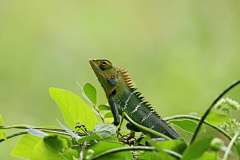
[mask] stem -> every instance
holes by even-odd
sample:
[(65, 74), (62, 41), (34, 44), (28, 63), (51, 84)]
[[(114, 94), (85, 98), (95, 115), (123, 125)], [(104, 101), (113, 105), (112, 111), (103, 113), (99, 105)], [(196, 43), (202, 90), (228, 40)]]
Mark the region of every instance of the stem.
[(197, 126), (190, 142), (190, 145), (188, 146), (191, 146), (195, 140), (200, 128), (207, 116), (214, 105), (218, 102), (221, 97), (234, 87), (240, 83), (240, 79), (236, 81), (224, 90), (223, 91), (220, 95), (217, 96), (209, 107), (205, 112)]
[(233, 138), (230, 142), (224, 155), (223, 160), (227, 160), (227, 158), (230, 152), (232, 147), (237, 139), (240, 133), (239, 131), (237, 131)]
[(119, 127), (118, 126), (117, 138), (119, 137), (119, 133), (124, 119), (124, 114), (122, 114), (122, 116)]
[(53, 133), (64, 135), (69, 136), (71, 136), (69, 133), (57, 131), (50, 130), (44, 129), (38, 129), (44, 132)]
[(11, 126), (0, 126), (0, 129), (10, 129), (14, 128), (21, 129), (27, 129), (32, 128), (37, 129), (35, 127), (27, 125), (13, 125)]
[[(154, 151), (155, 149), (155, 147), (138, 146), (132, 146), (134, 147), (121, 147), (108, 150), (92, 157), (91, 160), (97, 159), (101, 157), (105, 156), (112, 153), (124, 151), (133, 150), (139, 150), (150, 151)], [(163, 149), (163, 151), (168, 153), (173, 156), (179, 159), (182, 158), (182, 155), (179, 154), (173, 151), (165, 149)]]
[[(27, 133), (29, 132), (26, 131), (22, 132), (16, 133), (6, 137), (8, 139), (21, 135), (25, 134), (29, 134)], [(6, 140), (7, 139), (0, 139), (0, 143)]]
[[(14, 125), (12, 126), (0, 126), (0, 129), (27, 129), (31, 128), (39, 130), (50, 133), (62, 134), (63, 135), (72, 136), (64, 131), (66, 130), (61, 129), (47, 128), (37, 127), (26, 125)], [(82, 133), (77, 133), (80, 134)], [(82, 134), (84, 135), (83, 132)]]
[(127, 119), (133, 124), (139, 128), (148, 132), (154, 134), (163, 138), (167, 140), (172, 140), (172, 139), (165, 135), (153, 130), (143, 126), (135, 122), (124, 112), (123, 111), (123, 115), (126, 116)]
[(162, 150), (165, 152), (166, 152), (171, 155), (175, 157), (180, 159), (181, 157), (182, 159), (182, 155), (178, 153), (171, 150), (165, 149)]
[[(82, 128), (84, 127), (80, 127), (81, 130), (88, 136), (90, 136), (90, 134), (86, 131)], [(93, 141), (96, 143), (98, 143), (98, 141), (96, 140)]]
[(103, 122), (104, 123), (105, 123), (103, 115), (101, 114), (99, 109), (94, 105), (96, 104), (93, 104), (94, 109), (98, 112), (99, 115)]
[[(232, 117), (229, 111), (227, 111), (227, 114), (229, 118), (231, 123), (233, 124), (235, 128), (232, 127), (232, 125), (230, 125), (231, 130), (234, 130), (239, 128), (239, 126), (234, 122)], [(230, 131), (229, 130), (229, 132), (230, 132)]]
[(79, 160), (83, 160), (83, 156), (86, 148), (87, 143), (86, 140), (83, 144), (83, 147), (80, 153), (80, 157)]
[[(198, 121), (202, 120), (201, 119), (201, 118), (189, 115), (178, 115), (174, 116), (163, 118), (164, 121), (170, 121), (176, 119), (188, 119)], [(215, 129), (220, 132), (224, 135), (231, 141), (232, 137), (225, 131), (221, 128), (216, 125), (214, 125), (210, 123), (205, 120), (202, 122), (209, 126)]]
[(215, 151), (215, 160), (216, 160), (220, 159), (218, 158), (219, 156), (217, 151)]

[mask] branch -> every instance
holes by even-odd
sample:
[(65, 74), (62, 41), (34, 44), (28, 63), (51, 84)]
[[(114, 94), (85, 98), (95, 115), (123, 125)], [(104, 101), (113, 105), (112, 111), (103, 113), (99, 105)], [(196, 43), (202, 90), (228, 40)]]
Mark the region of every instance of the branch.
[[(137, 146), (132, 146), (134, 147), (121, 147), (108, 150), (92, 157), (91, 160), (97, 159), (101, 157), (105, 156), (112, 153), (124, 151), (133, 150), (138, 150), (151, 151), (155, 151), (155, 147), (138, 146)], [(178, 153), (167, 149), (163, 149), (164, 152), (166, 152), (171, 155), (179, 159), (182, 158), (182, 157), (183, 156)]]
[(237, 139), (240, 133), (238, 130), (237, 132), (234, 136), (232, 140), (230, 142), (224, 155), (223, 160), (227, 160), (227, 158), (230, 152), (232, 147)]
[(167, 140), (173, 140), (167, 136), (163, 134), (148, 128), (141, 125), (135, 122), (124, 112), (123, 111), (123, 115), (126, 116), (127, 119), (133, 124), (139, 128), (148, 132), (154, 134), (163, 138)]
[[(201, 120), (201, 118), (189, 115), (178, 115), (174, 116), (163, 118), (163, 120), (168, 121), (170, 121), (176, 119), (187, 119), (199, 121)], [(223, 130), (223, 129), (216, 125), (214, 125), (210, 123), (205, 120), (202, 122), (209, 126), (215, 129), (220, 132), (224, 135), (231, 141), (232, 137), (229, 135), (228, 134), (228, 133)]]
[(234, 87), (240, 83), (240, 79), (236, 81), (228, 87), (219, 95), (218, 95), (206, 111), (202, 117), (196, 128), (194, 133), (190, 142), (190, 145), (188, 146), (192, 146), (191, 145), (195, 140), (200, 128), (201, 128), (201, 126), (209, 113), (213, 106), (218, 102), (221, 97)]
[[(27, 133), (29, 132), (26, 131), (22, 132), (16, 133), (6, 137), (8, 139), (21, 135), (25, 134), (29, 134)], [(7, 139), (0, 139), (0, 143), (6, 140)]]

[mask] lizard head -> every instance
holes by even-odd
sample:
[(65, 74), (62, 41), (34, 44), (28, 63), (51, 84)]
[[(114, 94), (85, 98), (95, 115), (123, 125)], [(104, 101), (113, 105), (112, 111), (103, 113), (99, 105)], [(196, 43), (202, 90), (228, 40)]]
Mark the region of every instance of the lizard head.
[(108, 97), (111, 93), (112, 93), (116, 85), (118, 80), (118, 76), (119, 70), (113, 66), (111, 62), (109, 60), (105, 59), (90, 59), (89, 61), (92, 68), (96, 75), (98, 79), (105, 91)]

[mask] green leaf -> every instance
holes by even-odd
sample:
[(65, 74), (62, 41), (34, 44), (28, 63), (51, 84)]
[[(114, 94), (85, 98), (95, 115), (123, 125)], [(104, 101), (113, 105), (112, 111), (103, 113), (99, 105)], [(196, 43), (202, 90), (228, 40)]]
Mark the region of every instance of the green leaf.
[(204, 152), (208, 149), (211, 142), (213, 138), (213, 137), (208, 138), (210, 137), (203, 139), (196, 142), (197, 143), (192, 144), (188, 150), (184, 152), (183, 157), (181, 160), (188, 160), (201, 157)]
[(77, 158), (79, 158), (79, 152), (77, 150), (70, 148), (68, 148), (64, 151), (63, 156), (66, 160), (75, 160), (75, 156)]
[[(93, 156), (97, 155), (105, 151), (116, 148), (122, 147), (126, 146), (124, 144), (115, 142), (103, 141), (101, 141), (97, 143), (89, 146), (85, 149), (88, 150), (92, 149), (94, 151)], [(108, 154), (105, 156), (99, 158), (96, 160), (116, 160), (123, 159), (121, 160), (131, 159), (132, 155), (133, 154), (129, 151), (121, 151), (123, 152), (118, 152), (110, 154)], [(87, 151), (85, 151), (84, 154), (84, 159), (86, 159), (87, 153)]]
[(12, 156), (28, 158), (30, 159), (31, 157), (32, 152), (34, 147), (38, 142), (42, 140), (42, 138), (34, 136), (30, 134), (27, 134), (23, 136), (18, 142), (14, 149), (11, 153)]
[(84, 125), (90, 128), (94, 128), (94, 127), (98, 122), (98, 121), (95, 115), (91, 109), (85, 104), (85, 102), (76, 95), (71, 92), (61, 89), (54, 88), (50, 88), (49, 91), (51, 96), (57, 104), (61, 110), (62, 113), (67, 124), (73, 128), (71, 129), (74, 129), (76, 125), (76, 121), (80, 120), (81, 125)]
[[(179, 121), (169, 121), (172, 123), (178, 126), (182, 129), (188, 132), (193, 133), (194, 133), (195, 129), (197, 125), (197, 123), (190, 120), (183, 120)], [(203, 131), (202, 130), (202, 127), (201, 127), (199, 132)]]
[(215, 156), (216, 158), (216, 154), (219, 154), (214, 152), (208, 153), (209, 152), (204, 152), (202, 156), (196, 159), (192, 159), (195, 160), (216, 160)]
[(104, 117), (105, 118), (112, 118), (113, 116), (112, 112), (109, 112), (105, 114)]
[(116, 135), (116, 128), (113, 124), (105, 123), (103, 124), (97, 124), (94, 129), (96, 131), (95, 133), (99, 135), (104, 139), (107, 140), (111, 140), (115, 141), (117, 140)]
[(152, 144), (153, 148), (154, 146), (157, 152), (157, 156), (159, 160), (178, 160), (176, 158), (170, 155), (164, 151), (161, 149), (163, 149), (161, 145), (158, 143), (156, 143), (152, 140), (150, 140), (151, 146)]
[(240, 143), (237, 143), (236, 146), (237, 151), (239, 156), (240, 156)]
[(86, 141), (96, 140), (100, 140), (102, 137), (98, 135), (89, 135), (91, 136), (86, 136), (79, 139), (78, 142), (80, 143)]
[[(0, 129), (0, 139), (4, 139), (10, 144), (6, 137), (5, 131), (2, 129)], [(3, 126), (3, 122), (1, 114), (0, 117), (0, 126)]]
[(161, 147), (162, 149), (166, 149), (171, 150), (178, 153), (182, 154), (184, 150), (185, 150), (187, 146), (183, 139), (177, 139), (179, 140), (165, 141), (160, 141), (156, 143), (156, 147)]
[(93, 85), (89, 83), (85, 83), (83, 87), (84, 94), (85, 94), (92, 103), (96, 105), (97, 103), (97, 94), (96, 89)]
[(32, 135), (35, 136), (42, 138), (46, 137), (44, 136), (50, 136), (48, 134), (42, 131), (36, 129), (30, 128), (31, 129), (27, 129), (27, 132)]
[(229, 117), (223, 114), (222, 114), (215, 112), (211, 111), (208, 115), (206, 119), (209, 123), (216, 125), (220, 125), (224, 123), (225, 122), (229, 123)]
[(34, 147), (32, 154), (31, 160), (64, 160), (63, 156), (60, 153), (63, 148), (67, 146), (67, 140), (59, 137), (56, 135), (52, 135), (54, 136), (50, 136), (46, 137), (40, 141)]
[(105, 105), (99, 105), (98, 108), (100, 110), (111, 110), (111, 108), (109, 106)]
[(138, 160), (159, 160), (159, 159), (156, 155), (156, 153), (149, 151), (144, 151), (143, 153), (138, 156)]

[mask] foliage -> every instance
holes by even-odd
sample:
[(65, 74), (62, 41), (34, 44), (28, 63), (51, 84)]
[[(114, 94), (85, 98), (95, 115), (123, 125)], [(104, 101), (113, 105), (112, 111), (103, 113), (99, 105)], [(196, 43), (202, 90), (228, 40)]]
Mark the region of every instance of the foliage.
[[(26, 125), (4, 126), (0, 115), (0, 143), (8, 139), (16, 136), (23, 135), (10, 155), (20, 157), (29, 158), (33, 160), (46, 160), (51, 159), (66, 160), (74, 160), (79, 159), (83, 160), (92, 159), (115, 159), (113, 160), (130, 159), (138, 160), (151, 159), (174, 160), (178, 159), (187, 160), (191, 159), (198, 160), (214, 160), (219, 159), (219, 151), (224, 151), (223, 159), (226, 160), (229, 154), (233, 154), (231, 149), (234, 145), (240, 156), (240, 142), (239, 144), (240, 124), (230, 114), (232, 110), (239, 110), (240, 106), (237, 102), (228, 98), (218, 101), (226, 92), (221, 93), (202, 117), (208, 117), (206, 122), (206, 119), (188, 115), (182, 115), (164, 118), (170, 125), (176, 125), (183, 130), (187, 132), (193, 133), (192, 141), (189, 145), (182, 139), (172, 140), (168, 137), (164, 138), (168, 141), (155, 141), (146, 136), (136, 137), (133, 132), (121, 130), (112, 124), (105, 122), (107, 118), (113, 118), (108, 105), (97, 105), (97, 93), (95, 87), (88, 82), (81, 88), (83, 92), (84, 97), (89, 101), (92, 107), (90, 107), (80, 98), (76, 95), (66, 90), (54, 88), (49, 89), (50, 95), (59, 107), (64, 117), (65, 122), (72, 128), (66, 127), (58, 121), (60, 125), (63, 129), (59, 129), (50, 127), (35, 127)], [(212, 137), (205, 137), (195, 142), (196, 135), (202, 131), (201, 123), (205, 123), (215, 129), (231, 140), (227, 148), (221, 139)], [(27, 130), (24, 132), (20, 132), (6, 137), (3, 129), (10, 129), (17, 128)], [(134, 124), (131, 119), (127, 117), (134, 125), (151, 133), (156, 132), (139, 124)], [(214, 105), (215, 109), (224, 113), (210, 111)], [(240, 82), (238, 82), (226, 89), (227, 91)], [(101, 118), (102, 122), (98, 122), (97, 116)], [(150, 146), (145, 145), (150, 142)], [(155, 133), (157, 134), (161, 136), (161, 133)]]

